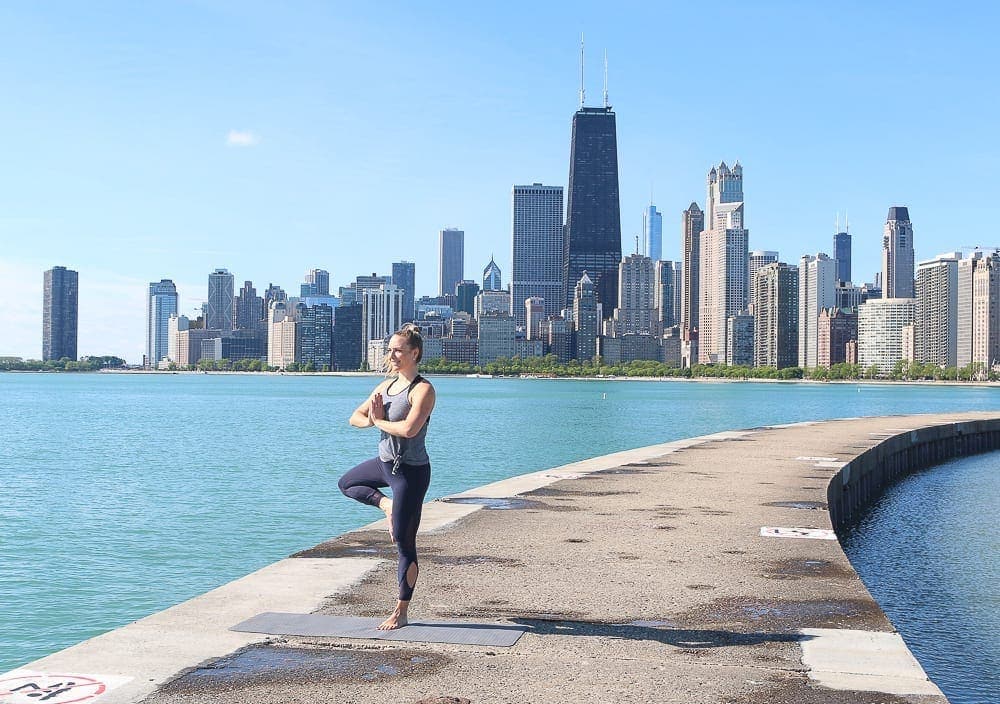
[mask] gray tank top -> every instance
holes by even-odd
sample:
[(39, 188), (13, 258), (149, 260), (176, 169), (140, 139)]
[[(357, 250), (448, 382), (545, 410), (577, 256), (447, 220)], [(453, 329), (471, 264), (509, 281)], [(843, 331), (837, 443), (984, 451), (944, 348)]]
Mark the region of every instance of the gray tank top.
[[(379, 457), (382, 461), (419, 466), (429, 464), (429, 457), (426, 450), (425, 439), (429, 422), (429, 417), (415, 437), (409, 438), (394, 436), (382, 431), (378, 448)], [(411, 410), (409, 395), (413, 388), (425, 380), (418, 375), (412, 383), (402, 388), (398, 393), (390, 395), (387, 391), (397, 382), (398, 377), (391, 382), (383, 395), (387, 420), (394, 422), (404, 420)]]

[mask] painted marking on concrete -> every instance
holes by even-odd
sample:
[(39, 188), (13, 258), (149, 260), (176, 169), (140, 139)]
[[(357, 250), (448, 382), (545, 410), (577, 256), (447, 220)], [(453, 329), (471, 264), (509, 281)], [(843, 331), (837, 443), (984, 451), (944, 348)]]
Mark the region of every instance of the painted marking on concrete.
[(810, 539), (833, 540), (837, 539), (835, 532), (831, 530), (824, 529), (789, 527), (762, 527), (759, 534), (763, 537), (792, 538), (805, 538)]
[(839, 468), (843, 466), (846, 462), (842, 460), (835, 460), (833, 461), (821, 461), (814, 464), (813, 466), (823, 468)]
[(808, 676), (821, 685), (832, 689), (870, 691), (901, 695), (943, 695), (939, 688), (927, 678), (926, 674), (898, 634), (847, 629), (802, 629), (801, 633), (806, 636), (801, 642), (803, 664), (809, 668)]
[(578, 479), (585, 476), (589, 476), (589, 473), (573, 472), (567, 472), (561, 473), (551, 472), (544, 475), (546, 478), (565, 479)]
[(799, 456), (794, 459), (801, 461), (824, 462), (835, 462), (839, 460), (839, 458), (833, 457), (806, 456), (805, 456)]
[(16, 670), (0, 676), (0, 704), (27, 704), (35, 702), (47, 702), (51, 704), (69, 704), (79, 702), (93, 702), (111, 690), (130, 681), (133, 678), (116, 676), (46, 673), (27, 670)]

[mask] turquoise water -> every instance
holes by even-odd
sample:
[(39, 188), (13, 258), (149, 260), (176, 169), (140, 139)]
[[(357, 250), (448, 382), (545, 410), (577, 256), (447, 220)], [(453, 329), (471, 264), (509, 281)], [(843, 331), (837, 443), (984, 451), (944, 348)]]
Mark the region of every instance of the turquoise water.
[[(378, 518), (377, 512), (343, 498), (335, 486), (340, 473), (375, 453), (375, 432), (349, 428), (346, 418), (376, 382), (366, 377), (38, 374), (0, 374), (0, 673), (204, 592), (325, 539)], [(831, 417), (1000, 409), (1000, 389), (926, 386), (591, 381), (435, 378), (439, 399), (428, 440), (434, 470), (428, 500), (514, 475), (620, 450), (729, 429)]]
[(941, 688), (952, 704), (980, 704), (1000, 701), (1000, 535), (996, 518), (1000, 515), (1000, 451), (976, 457), (963, 458), (911, 475), (889, 489), (845, 540), (845, 552), (875, 598), (903, 636), (931, 679)]

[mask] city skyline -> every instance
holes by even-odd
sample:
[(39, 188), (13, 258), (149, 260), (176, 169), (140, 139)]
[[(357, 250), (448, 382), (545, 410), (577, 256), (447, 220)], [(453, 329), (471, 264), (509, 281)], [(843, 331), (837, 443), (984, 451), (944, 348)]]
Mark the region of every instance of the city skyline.
[[(948, 202), (963, 202), (967, 218), (981, 218), (989, 201), (986, 180), (968, 177), (996, 161), (989, 121), (991, 96), (972, 90), (985, 76), (989, 6), (943, 16), (927, 8), (851, 8), (832, 18), (817, 7), (641, 9), (649, 28), (635, 28), (634, 14), (583, 7), (574, 27), (554, 8), (543, 8), (537, 19), (547, 38), (495, 9), (475, 9), (448, 18), (391, 4), (377, 17), (363, 10), (293, 9), (277, 13), (255, 4), (233, 8), (119, 8), (113, 24), (100, 12), (22, 7), (0, 9), (5, 63), (13, 68), (0, 83), (21, 109), (0, 118), (5, 134), (16, 134), (0, 191), (0, 277), (24, 304), (0, 312), (0, 354), (40, 358), (41, 272), (58, 263), (81, 273), (79, 354), (112, 354), (141, 361), (148, 283), (170, 277), (179, 289), (181, 312), (189, 314), (207, 298), (205, 273), (223, 267), (262, 290), (272, 281), (293, 292), (309, 267), (329, 270), (333, 287), (403, 259), (416, 263), (417, 295), (435, 293), (437, 232), (451, 226), (466, 231), (465, 268), (477, 272), (495, 251), (501, 269), (509, 272), (511, 184), (539, 182), (566, 188), (567, 144), (579, 86), (579, 29), (588, 33), (588, 105), (599, 104), (599, 53), (608, 47), (610, 100), (619, 121), (622, 253), (630, 253), (650, 199), (664, 216), (663, 258), (680, 261), (679, 215), (692, 200), (702, 203), (704, 169), (721, 159), (737, 159), (754, 174), (746, 202), (751, 248), (779, 251), (782, 261), (795, 262), (803, 253), (831, 252), (837, 212), (850, 214), (855, 282), (871, 281), (880, 264), (886, 207), (907, 207), (916, 226), (916, 262), (971, 245), (994, 246), (956, 233)], [(723, 16), (740, 21), (742, 34), (755, 39), (741, 54), (743, 81), (733, 88), (741, 119), (679, 108), (711, 97), (712, 83), (703, 76), (726, 65), (726, 57), (704, 57), (691, 37), (677, 35), (658, 57), (635, 36), (676, 26), (706, 26)], [(879, 110), (887, 84), (905, 89), (907, 110), (889, 115)], [(195, 23), (212, 31), (179, 47), (169, 29)], [(908, 35), (906, 47), (886, 46), (881, 29), (890, 24)], [(423, 47), (437, 36), (463, 38), (432, 56)], [(420, 96), (440, 103), (434, 117), (423, 117)], [(380, 77), (392, 66), (403, 73), (388, 87)], [(344, 76), (328, 68), (344, 61), (353, 69)], [(379, 213), (376, 236), (366, 237), (374, 211)]]

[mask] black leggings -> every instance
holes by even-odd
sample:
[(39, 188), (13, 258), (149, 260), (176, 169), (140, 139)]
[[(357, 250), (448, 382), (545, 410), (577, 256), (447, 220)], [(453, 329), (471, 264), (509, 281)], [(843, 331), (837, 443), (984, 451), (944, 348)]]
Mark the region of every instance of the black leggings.
[(416, 466), (401, 464), (395, 475), (392, 471), (393, 465), (376, 457), (360, 464), (347, 472), (339, 481), (339, 488), (347, 496), (363, 503), (378, 507), (380, 500), (386, 496), (379, 490), (386, 487), (391, 488), (393, 505), (391, 517), (393, 531), (398, 551), (399, 600), (411, 601), (414, 587), (408, 583), (407, 572), (411, 565), (417, 564), (416, 537), (420, 521), (423, 501), (430, 482), (430, 464)]

